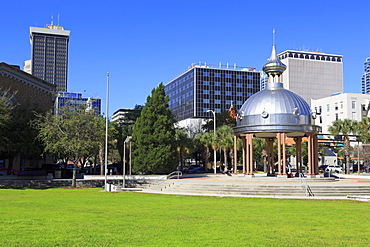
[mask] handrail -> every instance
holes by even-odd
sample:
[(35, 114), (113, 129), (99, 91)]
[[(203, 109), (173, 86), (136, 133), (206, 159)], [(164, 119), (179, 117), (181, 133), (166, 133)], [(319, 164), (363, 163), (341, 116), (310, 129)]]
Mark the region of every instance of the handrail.
[(301, 185), (305, 190), (305, 195), (306, 197), (313, 196), (315, 195), (313, 193), (306, 181), (306, 179), (303, 173), (299, 173), (299, 177), (300, 179)]
[(167, 179), (170, 179), (174, 177), (177, 177), (178, 180), (181, 175), (182, 177), (182, 172), (180, 171), (175, 171), (167, 175)]

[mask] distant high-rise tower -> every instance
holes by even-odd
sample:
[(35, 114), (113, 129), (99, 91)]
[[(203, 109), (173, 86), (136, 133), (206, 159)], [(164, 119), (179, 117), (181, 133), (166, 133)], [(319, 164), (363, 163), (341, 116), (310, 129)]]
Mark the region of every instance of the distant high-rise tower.
[(370, 56), (369, 59), (368, 57), (364, 63), (364, 72), (362, 76), (362, 94), (369, 94), (370, 92)]
[(28, 64), (28, 68), (31, 72), (31, 74), (50, 83), (55, 84), (57, 92), (63, 92), (67, 91), (67, 79), (68, 57), (68, 46), (70, 31), (64, 30), (63, 26), (55, 26), (52, 24), (46, 26), (46, 28), (30, 27), (31, 57), (31, 65)]
[(286, 50), (288, 51), (283, 52), (278, 55), (282, 62), (287, 66), (287, 70), (284, 72), (283, 77), (284, 88), (292, 91), (304, 98), (306, 102), (310, 103), (312, 99), (318, 99), (330, 96), (334, 94), (343, 92), (343, 69), (342, 56), (338, 55), (328, 54), (320, 52), (298, 51)]

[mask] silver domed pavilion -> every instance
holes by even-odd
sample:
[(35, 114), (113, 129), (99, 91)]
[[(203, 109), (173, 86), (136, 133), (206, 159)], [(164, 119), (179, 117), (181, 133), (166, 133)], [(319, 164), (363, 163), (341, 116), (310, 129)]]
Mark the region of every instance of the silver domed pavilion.
[(294, 138), (296, 145), (297, 175), (302, 172), (302, 153), (301, 145), (303, 137), (307, 137), (309, 154), (308, 155), (309, 160), (308, 165), (309, 175), (314, 175), (318, 174), (318, 157), (317, 134), (320, 130), (319, 126), (314, 125), (315, 112), (311, 112), (309, 104), (300, 96), (293, 92), (283, 88), (281, 77), (286, 67), (280, 60), (277, 55), (275, 45), (273, 45), (271, 56), (263, 67), (268, 77), (268, 82), (265, 89), (260, 91), (249, 98), (243, 105), (239, 111), (237, 118), (237, 125), (234, 129), (235, 136), (243, 139), (243, 172), (247, 175), (253, 175), (253, 152), (252, 143), (253, 137), (265, 138), (267, 142), (267, 166), (268, 175), (275, 174), (274, 169), (274, 164), (273, 143), (276, 138), (278, 141), (278, 156), (277, 167), (278, 175), (286, 175), (286, 163), (285, 140), (290, 137)]

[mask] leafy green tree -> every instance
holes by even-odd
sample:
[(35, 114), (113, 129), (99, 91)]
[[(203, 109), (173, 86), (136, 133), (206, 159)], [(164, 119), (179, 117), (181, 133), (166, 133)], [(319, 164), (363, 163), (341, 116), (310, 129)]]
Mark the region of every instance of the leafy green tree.
[(74, 109), (70, 109), (64, 109), (62, 114), (58, 115), (53, 114), (53, 112), (49, 112), (44, 115), (41, 115), (37, 124), (39, 131), (38, 137), (41, 139), (44, 144), (44, 151), (66, 159), (66, 160), (71, 160), (74, 164), (72, 182), (72, 187), (76, 187), (76, 170), (78, 163), (82, 161), (84, 157), (93, 156), (96, 151), (100, 148), (105, 139), (105, 119), (100, 116), (86, 113), (83, 108)]
[(8, 132), (9, 128), (8, 128), (10, 123), (12, 119), (12, 110), (14, 106), (12, 106), (10, 99), (8, 95), (8, 92), (2, 91), (0, 91), (0, 136), (3, 138), (0, 138), (0, 150), (4, 150), (5, 147), (7, 143), (7, 139), (5, 138), (4, 137), (7, 132)]
[(328, 129), (331, 135), (336, 136), (341, 135), (339, 134), (343, 135), (344, 145), (344, 152), (346, 163), (346, 172), (348, 175), (350, 168), (350, 156), (349, 158), (351, 148), (350, 143), (349, 135), (352, 134), (356, 134), (358, 131), (358, 122), (350, 119), (346, 119), (342, 120), (340, 119), (336, 119)]
[(174, 125), (175, 121), (173, 115), (168, 106), (169, 97), (165, 93), (164, 86), (161, 82), (157, 88), (153, 89), (150, 96), (147, 97), (146, 103), (142, 110), (140, 117), (136, 121), (132, 135), (132, 142), (133, 172), (149, 174), (154, 173), (167, 173), (173, 171), (176, 167), (176, 162), (177, 158), (176, 151), (175, 130)]

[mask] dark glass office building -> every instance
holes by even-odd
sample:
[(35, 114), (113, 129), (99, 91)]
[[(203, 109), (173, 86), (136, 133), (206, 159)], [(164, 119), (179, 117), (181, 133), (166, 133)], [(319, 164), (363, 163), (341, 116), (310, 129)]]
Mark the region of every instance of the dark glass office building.
[(30, 27), (31, 56), (31, 74), (39, 78), (55, 85), (58, 92), (63, 92), (67, 91), (67, 78), (68, 56), (68, 44), (70, 31), (65, 30), (60, 26), (49, 25), (45, 28)]
[(208, 118), (213, 115), (207, 110), (213, 110), (216, 114), (229, 110), (232, 103), (237, 111), (249, 97), (260, 90), (260, 73), (253, 68), (219, 65), (218, 66), (202, 64), (193, 64), (187, 71), (165, 84), (165, 92), (170, 98), (169, 107), (179, 121), (190, 118)]

